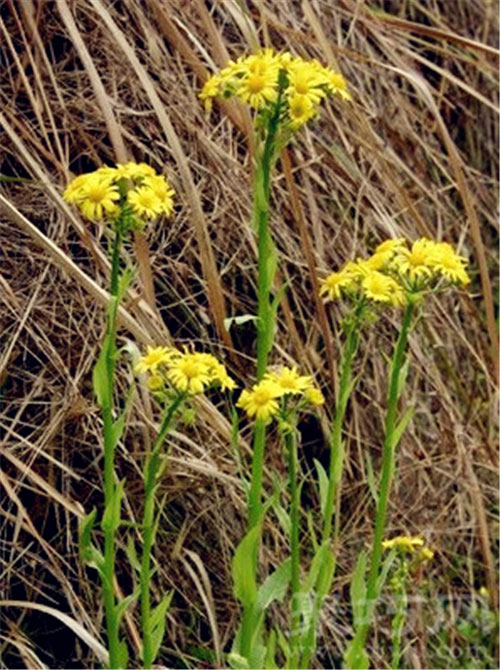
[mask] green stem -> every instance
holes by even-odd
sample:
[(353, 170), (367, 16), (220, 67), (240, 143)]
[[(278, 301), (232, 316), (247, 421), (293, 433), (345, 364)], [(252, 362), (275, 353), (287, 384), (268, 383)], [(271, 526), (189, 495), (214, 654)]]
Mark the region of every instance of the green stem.
[(183, 401), (185, 396), (180, 394), (172, 404), (166, 414), (145, 465), (144, 474), (145, 499), (142, 526), (143, 547), (142, 552), (140, 578), (141, 620), (143, 639), (143, 668), (151, 668), (154, 661), (154, 650), (152, 644), (151, 613), (150, 585), (151, 577), (151, 552), (154, 540), (155, 526), (154, 510), (155, 506), (155, 493), (160, 453), (165, 439), (176, 411)]
[[(338, 396), (332, 426), (332, 435), (330, 443), (330, 455), (329, 478), (322, 535), (322, 543), (329, 542), (332, 535), (332, 517), (343, 474), (345, 452), (342, 440), (342, 433), (345, 414), (349, 398), (352, 391), (352, 364), (358, 348), (359, 340), (359, 334), (365, 308), (364, 302), (360, 302), (356, 307), (347, 331), (346, 341), (344, 346)], [(315, 649), (314, 640), (322, 604), (322, 594), (316, 594), (308, 633), (303, 646), (303, 653), (299, 667), (308, 668)], [(338, 536), (339, 526), (337, 513), (334, 533), (335, 545)], [(322, 581), (321, 574), (318, 581)], [(320, 572), (324, 571), (322, 566)]]
[(391, 664), (391, 669), (396, 670), (400, 667), (402, 634), (407, 615), (407, 610), (408, 600), (404, 584), (398, 593), (396, 593), (397, 609), (394, 615), (392, 623), (392, 640), (393, 648)]
[[(113, 415), (116, 357), (116, 338), (118, 303), (119, 265), (122, 237), (117, 224), (112, 253), (111, 282), (111, 300), (108, 313), (107, 334), (105, 342), (106, 365), (108, 384), (107, 403), (101, 407), (103, 419), (104, 457), (104, 509), (108, 510), (113, 503), (116, 488), (114, 470), (114, 459), (115, 441), (113, 433)], [(113, 669), (119, 667), (120, 663), (119, 644), (119, 624), (116, 614), (114, 586), (115, 566), (115, 538), (116, 528), (114, 523), (103, 524), (104, 542), (103, 591), (108, 639), (109, 667)]]
[(288, 452), (289, 464), (289, 483), (291, 496), (290, 511), (291, 530), (290, 537), (291, 563), (291, 626), (290, 649), (290, 668), (297, 668), (300, 654), (300, 626), (301, 622), (300, 613), (300, 547), (299, 536), (300, 514), (300, 493), (297, 480), (298, 470), (297, 441), (295, 424), (292, 429), (286, 433), (285, 440)]
[(383, 447), (383, 458), (381, 475), (370, 569), (367, 582), (365, 613), (363, 621), (356, 633), (352, 643), (354, 651), (352, 658), (356, 658), (364, 648), (379, 593), (378, 579), (382, 553), (382, 543), (385, 531), (387, 516), (388, 499), (395, 466), (395, 446), (393, 436), (396, 425), (400, 380), (411, 322), (415, 306), (415, 302), (410, 298), (404, 314), (402, 326), (394, 352), (392, 361), (385, 428), (385, 437)]

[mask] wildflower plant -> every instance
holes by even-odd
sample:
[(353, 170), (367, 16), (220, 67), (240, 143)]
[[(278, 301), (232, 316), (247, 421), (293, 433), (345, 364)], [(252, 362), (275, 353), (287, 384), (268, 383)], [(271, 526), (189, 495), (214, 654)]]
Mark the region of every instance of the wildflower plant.
[(95, 509), (84, 519), (80, 529), (80, 544), (82, 559), (97, 569), (102, 582), (110, 668), (127, 668), (128, 652), (126, 642), (120, 638), (119, 632), (121, 620), (127, 608), (135, 598), (135, 593), (117, 602), (115, 591), (116, 534), (121, 524), (121, 503), (124, 492), (124, 481), (116, 483), (114, 459), (116, 447), (124, 431), (128, 403), (123, 407), (118, 406), (115, 397), (115, 372), (119, 353), (116, 342), (118, 308), (132, 280), (133, 272), (131, 268), (122, 268), (121, 259), (122, 248), (132, 230), (142, 229), (147, 222), (172, 213), (174, 192), (163, 175), (158, 175), (148, 164), (130, 162), (114, 166), (103, 166), (90, 173), (81, 175), (72, 180), (65, 189), (63, 196), (66, 201), (78, 207), (83, 217), (94, 222), (104, 224), (111, 235), (111, 265), (110, 298), (107, 314), (106, 332), (93, 373), (93, 389), (102, 414), (104, 457), (104, 511), (100, 524), (104, 537), (104, 551), (95, 545), (91, 536), (98, 515)]
[[(276, 313), (280, 299), (280, 292), (273, 296), (273, 288), (277, 262), (277, 254), (269, 229), (269, 209), (272, 171), (280, 152), (300, 128), (317, 115), (321, 101), (329, 96), (337, 95), (346, 100), (350, 99), (344, 77), (315, 60), (307, 61), (288, 53), (278, 53), (269, 48), (257, 53), (240, 57), (212, 76), (204, 85), (200, 95), (208, 112), (215, 98), (226, 100), (234, 98), (250, 106), (252, 113), (256, 148), (253, 187), (253, 226), (257, 237), (258, 255), (257, 358), (257, 385), (252, 391), (244, 392), (239, 405), (256, 418), (250, 488), (248, 499), (248, 531), (240, 546), (248, 548), (249, 536), (253, 544), (250, 554), (255, 558), (248, 567), (253, 571), (252, 580), (256, 584), (257, 556), (264, 510), (262, 503), (262, 481), (267, 422), (279, 406), (277, 385), (265, 378), (276, 329)], [(252, 624), (252, 607), (246, 607), (243, 599), (242, 631), (248, 631)], [(251, 645), (248, 636), (243, 635), (243, 644), (238, 647), (247, 663)]]

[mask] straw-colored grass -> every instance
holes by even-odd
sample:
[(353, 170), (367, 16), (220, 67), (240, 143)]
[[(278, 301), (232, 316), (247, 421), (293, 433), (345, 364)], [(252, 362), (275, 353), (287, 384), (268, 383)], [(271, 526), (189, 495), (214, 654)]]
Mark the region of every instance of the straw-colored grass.
[[(275, 361), (298, 361), (304, 374), (313, 374), (328, 399), (320, 421), (303, 422), (303, 466), (311, 469), (314, 457), (327, 462), (327, 433), (335, 392), (343, 306), (325, 307), (316, 297), (317, 279), (390, 236), (431, 236), (449, 241), (471, 260), (471, 289), (428, 301), (410, 341), (412, 361), (404, 403), (416, 403), (417, 412), (399, 450), (399, 471), (391, 497), (389, 531), (423, 535), (437, 554), (425, 578), (426, 599), (412, 606), (406, 634), (405, 667), (450, 667), (477, 652), (456, 625), (482, 585), (496, 604), (498, 517), (497, 482), (497, 271), (498, 99), (497, 2), (402, 0), (398, 2), (193, 0), (8, 2), (0, 3), (0, 334), (1, 577), (2, 623), (0, 630), (1, 667), (96, 667), (103, 653), (102, 612), (96, 575), (78, 563), (77, 519), (102, 502), (99, 414), (91, 392), (91, 372), (102, 335), (108, 270), (102, 229), (84, 223), (61, 199), (62, 188), (73, 175), (127, 159), (144, 160), (166, 174), (178, 193), (176, 217), (137, 236), (128, 252), (140, 269), (121, 314), (120, 343), (142, 347), (148, 343), (193, 343), (223, 358), (241, 387), (253, 381), (256, 333), (251, 322), (225, 330), (223, 319), (256, 311), (256, 249), (250, 224), (252, 159), (248, 112), (234, 103), (218, 104), (208, 119), (196, 95), (208, 75), (228, 60), (261, 44), (316, 58), (340, 70), (348, 80), (353, 103), (330, 102), (283, 154), (273, 185), (271, 226), (280, 254), (279, 280), (289, 282), (280, 310)], [(231, 556), (244, 528), (245, 504), (226, 406), (203, 400), (196, 425), (179, 426), (170, 437), (172, 461), (163, 486), (163, 518), (156, 551), (155, 594), (175, 589), (160, 660), (167, 667), (221, 667), (235, 631), (239, 611), (231, 590)], [(337, 667), (349, 632), (348, 581), (359, 549), (370, 544), (374, 509), (367, 482), (367, 467), (378, 471), (389, 352), (399, 319), (396, 314), (383, 318), (363, 340), (358, 366), (362, 376), (347, 416), (348, 476), (343, 489), (340, 550), (336, 582), (322, 625), (316, 667)], [(125, 516), (137, 520), (143, 495), (137, 458), (153, 435), (156, 416), (146, 393), (137, 390), (127, 436), (117, 453), (118, 475), (127, 478)], [(288, 548), (277, 519), (270, 515), (262, 564), (276, 566)], [(377, 621), (376, 667), (386, 667), (387, 618)], [(267, 487), (284, 466), (272, 439), (267, 454)], [(132, 580), (122, 545), (118, 557), (118, 588), (128, 594)], [(133, 609), (125, 619), (132, 653), (138, 654), (137, 613)], [(246, 468), (250, 433), (244, 429), (239, 447)], [(443, 617), (444, 648), (439, 646), (435, 607)], [(312, 486), (304, 488), (304, 504), (318, 509)], [(125, 363), (118, 373), (123, 387), (134, 379)], [(272, 609), (277, 621), (287, 613)]]

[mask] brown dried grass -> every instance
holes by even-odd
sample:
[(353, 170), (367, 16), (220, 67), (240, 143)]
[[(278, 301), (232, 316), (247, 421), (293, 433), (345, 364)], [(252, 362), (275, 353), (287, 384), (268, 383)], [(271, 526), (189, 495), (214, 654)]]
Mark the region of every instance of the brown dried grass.
[[(442, 236), (471, 258), (474, 280), (470, 291), (429, 301), (411, 340), (412, 363), (405, 403), (417, 403), (417, 414), (401, 445), (398, 476), (391, 499), (390, 532), (423, 533), (438, 554), (429, 578), (432, 592), (466, 596), (483, 583), (496, 592), (497, 482), (496, 378), (498, 355), (495, 319), (498, 226), (497, 3), (395, 1), (366, 4), (352, 0), (259, 2), (160, 0), (6, 2), (0, 5), (0, 124), (1, 348), (0, 353), (2, 486), (1, 599), (16, 602), (3, 610), (2, 667), (92, 667), (99, 656), (102, 614), (94, 576), (79, 565), (76, 540), (78, 516), (101, 502), (99, 416), (91, 394), (91, 371), (102, 333), (108, 267), (100, 231), (84, 224), (60, 199), (69, 176), (128, 158), (143, 160), (166, 172), (180, 196), (176, 219), (137, 237), (132, 250), (141, 272), (121, 314), (122, 342), (193, 342), (224, 357), (242, 386), (253, 372), (254, 334), (250, 326), (224, 331), (223, 318), (255, 312), (255, 246), (249, 224), (251, 156), (248, 113), (234, 104), (221, 104), (207, 120), (196, 94), (208, 74), (231, 58), (262, 43), (319, 59), (341, 70), (348, 80), (354, 103), (326, 105), (319, 120), (296, 137), (274, 179), (272, 227), (281, 257), (281, 280), (291, 280), (281, 311), (276, 358), (300, 361), (304, 373), (312, 373), (329, 398), (321, 423), (304, 423), (304, 464), (326, 457), (326, 435), (341, 337), (338, 306), (325, 313), (314, 295), (315, 278), (390, 236)], [(156, 589), (176, 589), (162, 659), (166, 664), (200, 666), (200, 649), (227, 650), (238, 617), (231, 593), (230, 561), (243, 528), (244, 502), (224, 407), (203, 401), (200, 421), (171, 437), (172, 463), (165, 484), (164, 518), (157, 553)], [(369, 544), (374, 509), (366, 485), (367, 458), (378, 467), (387, 355), (398, 319), (390, 315), (364, 340), (359, 368), (363, 375), (348, 416), (348, 477), (343, 491), (341, 549), (334, 597), (346, 600), (350, 571), (360, 546)], [(148, 399), (138, 392), (127, 437), (118, 454), (118, 474), (127, 477), (126, 513), (132, 522), (140, 511), (141, 483), (137, 459), (155, 421)], [(326, 667), (340, 656), (343, 640), (336, 626), (349, 622), (333, 611), (324, 628), (318, 667)], [(416, 608), (409, 633), (424, 636), (406, 658), (410, 667), (428, 667), (424, 614)], [(277, 521), (270, 524), (264, 563), (276, 566), (287, 549)], [(74, 636), (64, 623), (64, 645), (54, 611), (71, 617)], [(270, 448), (268, 475), (282, 468), (278, 451)], [(120, 587), (127, 592), (131, 583), (125, 558), (119, 574)], [(133, 643), (136, 639), (136, 611), (126, 621)], [(130, 383), (133, 375), (123, 366), (122, 384)]]

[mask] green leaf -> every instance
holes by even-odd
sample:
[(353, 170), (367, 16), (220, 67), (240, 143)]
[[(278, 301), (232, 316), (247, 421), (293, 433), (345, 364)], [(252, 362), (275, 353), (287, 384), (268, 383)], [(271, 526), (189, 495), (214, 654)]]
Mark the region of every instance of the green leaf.
[(80, 557), (83, 563), (96, 569), (101, 573), (104, 562), (104, 559), (102, 554), (98, 548), (94, 546), (91, 540), (91, 535), (95, 522), (97, 514), (97, 509), (94, 508), (92, 511), (81, 520), (79, 528), (79, 547)]
[(249, 664), (248, 660), (244, 657), (234, 652), (228, 653), (227, 660), (230, 668), (234, 670), (249, 670)]
[(283, 530), (288, 537), (290, 535), (291, 527), (291, 522), (290, 517), (288, 513), (282, 505), (277, 501), (273, 506), (273, 510), (277, 517), (280, 525)]
[(350, 593), (354, 627), (358, 628), (364, 617), (366, 605), (366, 585), (365, 581), (366, 565), (366, 552), (364, 550), (359, 554), (356, 566), (351, 578)]
[(123, 272), (119, 280), (117, 294), (116, 299), (118, 304), (122, 301), (130, 285), (135, 273), (134, 269), (130, 268), (126, 268)]
[(335, 569), (336, 562), (335, 557), (329, 545), (326, 545), (327, 549), (324, 553), (323, 559), (316, 586), (317, 593), (320, 598), (324, 598), (330, 591)]
[(79, 526), (79, 540), (80, 552), (90, 546), (91, 542), (91, 535), (95, 522), (97, 515), (97, 509), (95, 508), (81, 520)]
[(257, 599), (257, 606), (258, 610), (264, 611), (268, 608), (270, 604), (276, 600), (281, 602), (286, 594), (291, 577), (291, 559), (287, 558), (273, 573), (271, 573), (266, 579), (259, 589)]
[(279, 666), (276, 663), (275, 656), (276, 658), (276, 647), (277, 637), (276, 632), (274, 629), (270, 631), (268, 639), (266, 646), (266, 650), (264, 666), (267, 670), (277, 670)]
[(256, 322), (258, 318), (256, 315), (246, 314), (248, 315), (244, 315), (233, 317), (228, 317), (223, 320), (223, 324), (226, 331), (229, 331), (233, 324), (236, 326), (242, 325), (250, 321)]
[(387, 555), (382, 564), (381, 570), (377, 580), (376, 586), (377, 590), (375, 595), (375, 599), (378, 599), (386, 581), (389, 572), (396, 557), (397, 552), (393, 548)]
[(365, 451), (365, 455), (366, 471), (367, 481), (370, 492), (374, 501), (375, 505), (378, 505), (378, 492), (371, 457), (367, 450)]
[(352, 643), (356, 640), (352, 640), (348, 645), (344, 654), (344, 667), (349, 670), (367, 670), (370, 666), (369, 659), (364, 647), (359, 648), (357, 644)]
[(109, 346), (110, 340), (109, 335), (105, 336), (97, 361), (93, 369), (93, 389), (99, 405), (102, 407), (109, 407), (111, 403), (109, 380), (107, 364)]
[(117, 626), (119, 626), (124, 615), (129, 606), (136, 600), (139, 594), (140, 590), (138, 587), (133, 593), (126, 597), (121, 600), (115, 607), (115, 615), (117, 623)]
[(409, 407), (394, 429), (392, 433), (388, 438), (392, 449), (396, 448), (401, 438), (409, 423), (413, 417), (415, 413), (415, 406), (411, 406), (413, 407)]
[(318, 476), (318, 483), (321, 513), (324, 518), (324, 514), (326, 506), (329, 482), (328, 476), (322, 464), (316, 459), (314, 459), (314, 463)]
[(311, 592), (317, 588), (317, 584), (319, 579), (321, 570), (328, 565), (328, 555), (331, 555), (330, 539), (326, 539), (319, 547), (312, 560), (308, 575), (301, 590), (307, 593)]
[(129, 534), (127, 539), (126, 552), (130, 564), (133, 569), (139, 574), (141, 570), (141, 565), (136, 551), (135, 544), (133, 536)]
[(126, 669), (128, 666), (128, 650), (125, 641), (121, 640), (118, 645), (117, 653), (118, 667), (120, 669)]
[(262, 526), (258, 524), (248, 532), (239, 543), (234, 555), (232, 565), (233, 586), (235, 597), (242, 603), (244, 607), (248, 607), (254, 604), (257, 598), (257, 587), (255, 575), (256, 571), (257, 550)]
[(174, 593), (173, 590), (163, 596), (162, 600), (153, 611), (150, 618), (152, 653), (152, 660), (154, 661), (157, 656), (164, 636), (166, 623), (166, 616)]
[(103, 516), (101, 527), (105, 530), (117, 530), (120, 525), (121, 509), (121, 504), (124, 491), (124, 479), (116, 485), (111, 499), (106, 506)]

